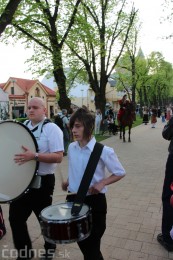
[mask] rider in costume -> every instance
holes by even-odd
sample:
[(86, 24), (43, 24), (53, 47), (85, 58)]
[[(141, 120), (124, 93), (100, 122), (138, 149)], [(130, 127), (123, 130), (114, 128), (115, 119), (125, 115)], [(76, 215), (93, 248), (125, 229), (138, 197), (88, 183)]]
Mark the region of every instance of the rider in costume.
[(120, 122), (123, 115), (124, 115), (125, 111), (126, 108), (129, 103), (129, 101), (127, 99), (127, 94), (125, 94), (121, 100), (119, 102), (120, 108), (118, 112), (117, 117), (118, 122)]

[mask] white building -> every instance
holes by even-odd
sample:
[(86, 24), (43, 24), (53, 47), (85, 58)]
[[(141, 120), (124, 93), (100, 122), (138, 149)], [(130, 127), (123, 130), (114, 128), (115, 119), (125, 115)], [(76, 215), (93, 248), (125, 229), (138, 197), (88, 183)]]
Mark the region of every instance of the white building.
[(0, 87), (0, 120), (3, 120), (8, 119), (9, 115), (9, 100), (8, 93), (4, 92)]
[[(85, 105), (89, 110), (96, 111), (94, 99), (95, 98), (95, 94), (88, 83), (80, 83), (76, 81), (70, 90), (68, 95), (71, 100), (72, 104), (74, 104), (79, 107), (83, 105)], [(107, 84), (106, 91), (106, 102), (107, 106), (112, 106), (114, 110), (118, 110), (119, 108), (119, 102), (118, 102), (122, 97), (124, 94), (124, 92), (117, 92), (116, 87), (115, 89), (116, 82), (117, 81), (112, 78), (110, 78)], [(53, 77), (49, 78), (45, 76), (41, 82), (46, 85), (47, 85), (55, 91), (58, 89)]]

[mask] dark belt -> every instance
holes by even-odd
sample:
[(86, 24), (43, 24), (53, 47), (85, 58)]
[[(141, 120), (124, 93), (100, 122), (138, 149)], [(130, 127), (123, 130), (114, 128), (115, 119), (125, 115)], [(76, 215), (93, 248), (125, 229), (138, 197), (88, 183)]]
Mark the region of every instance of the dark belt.
[(29, 188), (38, 189), (49, 181), (54, 182), (55, 178), (54, 174), (47, 174), (45, 175), (35, 175), (29, 187)]

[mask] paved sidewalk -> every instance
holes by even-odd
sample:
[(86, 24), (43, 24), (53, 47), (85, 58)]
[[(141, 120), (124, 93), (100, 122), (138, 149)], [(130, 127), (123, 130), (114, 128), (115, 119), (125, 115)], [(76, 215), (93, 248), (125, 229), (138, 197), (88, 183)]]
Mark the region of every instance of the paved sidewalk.
[[(161, 260), (173, 259), (173, 253), (169, 253), (160, 246), (155, 238), (160, 231), (161, 225), (162, 206), (161, 203), (161, 195), (166, 161), (168, 153), (167, 149), (169, 142), (163, 139), (161, 133), (164, 125), (159, 118), (155, 129), (152, 129), (150, 124), (146, 125), (141, 125), (132, 129), (131, 143), (121, 141), (118, 135), (109, 138), (103, 141), (103, 144), (113, 147), (117, 154), (127, 173), (126, 177), (120, 181), (108, 187), (107, 198), (108, 203), (107, 228), (102, 240), (102, 251), (105, 260)], [(6, 236), (0, 242), (0, 259), (15, 259), (15, 252), (8, 250), (13, 248), (11, 233), (8, 220), (8, 211), (9, 205), (2, 205), (6, 221), (7, 231)], [(78, 248), (76, 243), (65, 245), (57, 245), (56, 259), (82, 260), (83, 258)], [(29, 230), (33, 243), (33, 248), (38, 250), (43, 248), (43, 239), (40, 233), (40, 228), (34, 215), (32, 215), (28, 222)], [(60, 184), (59, 166), (56, 175), (56, 187), (54, 195), (54, 203), (65, 202), (65, 196), (61, 190)], [(67, 172), (67, 159), (65, 156), (61, 168), (64, 180), (66, 178)]]

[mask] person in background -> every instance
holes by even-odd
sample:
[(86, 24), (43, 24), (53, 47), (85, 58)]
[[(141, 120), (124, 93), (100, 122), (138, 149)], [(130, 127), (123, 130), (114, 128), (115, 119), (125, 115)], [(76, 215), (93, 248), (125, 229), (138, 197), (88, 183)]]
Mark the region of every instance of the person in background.
[(102, 120), (102, 114), (100, 110), (101, 109), (97, 109), (96, 111), (95, 118), (95, 134), (100, 134), (100, 128)]
[(158, 106), (157, 113), (157, 117), (160, 118), (161, 114), (161, 110), (160, 106)]
[(151, 126), (152, 124), (151, 128), (155, 128), (155, 126), (157, 122), (157, 109), (153, 106), (151, 110)]
[(149, 121), (149, 111), (147, 107), (148, 106), (144, 106), (143, 113), (143, 122), (146, 126)]
[(169, 152), (166, 164), (165, 175), (162, 193), (162, 206), (163, 204), (162, 211), (162, 225), (161, 227), (162, 233), (158, 234), (157, 239), (160, 244), (167, 250), (172, 252), (173, 250), (173, 241), (170, 235), (171, 230), (173, 226), (173, 208), (170, 203), (170, 199), (173, 193), (173, 191), (171, 187), (173, 183), (173, 172), (172, 174), (173, 168), (173, 117), (171, 117), (167, 124), (164, 127), (162, 133), (163, 138), (169, 141), (170, 141), (168, 152)]
[(3, 212), (1, 206), (0, 207), (0, 240), (3, 238), (6, 233), (5, 220), (4, 222)]
[(114, 120), (114, 112), (112, 107), (110, 105), (108, 112), (107, 110), (107, 115), (112, 117)]
[[(54, 175), (57, 164), (62, 162), (64, 148), (63, 143), (63, 133), (57, 125), (47, 120), (46, 115), (46, 108), (43, 99), (35, 97), (29, 101), (27, 114), (29, 120), (25, 121), (24, 123), (35, 136), (38, 146), (39, 152), (32, 151), (22, 145), (21, 152), (15, 154), (14, 159), (15, 163), (19, 165), (19, 166), (34, 160), (39, 163), (37, 174), (35, 177), (41, 181), (37, 188), (30, 188), (28, 192), (10, 204), (9, 213), (9, 220), (11, 228), (14, 245), (17, 250), (18, 254), (17, 260), (25, 259), (26, 260), (32, 259), (34, 255), (33, 253), (31, 240), (27, 228), (27, 220), (33, 211), (39, 222), (40, 220), (40, 213), (43, 209), (52, 204), (52, 199), (55, 182), (55, 175)], [(57, 245), (45, 241), (44, 247), (45, 249), (45, 254), (40, 258), (43, 260), (52, 259)]]
[(166, 119), (165, 121), (165, 112), (163, 110), (161, 113), (161, 119), (162, 123), (165, 123)]
[(67, 151), (70, 140), (69, 125), (69, 120), (67, 116), (67, 109), (62, 109), (62, 113), (61, 118), (63, 122), (63, 132), (64, 148), (64, 156), (68, 155), (67, 154)]
[(166, 112), (166, 120), (169, 121), (172, 115), (172, 109), (170, 104), (168, 107), (167, 105)]
[[(125, 175), (125, 171), (112, 147), (104, 146), (100, 159), (98, 163), (89, 187), (87, 195), (85, 199), (84, 203), (91, 207), (92, 219), (92, 228), (90, 236), (82, 241), (78, 242), (78, 245), (84, 257), (84, 260), (104, 260), (100, 249), (101, 243), (101, 239), (105, 231), (106, 227), (106, 221), (107, 205), (106, 198), (105, 194), (107, 190), (107, 186), (122, 179)], [(72, 192), (76, 193), (80, 185), (86, 167), (90, 156), (94, 148), (96, 141), (92, 134), (94, 129), (95, 120), (92, 114), (87, 110), (80, 108), (71, 116), (70, 121), (70, 129), (76, 141), (70, 144), (68, 150), (68, 160), (69, 164), (68, 169), (68, 180), (62, 183), (62, 189), (72, 193)], [(67, 201), (74, 201), (76, 195), (67, 196)], [(110, 176), (106, 175), (105, 168), (110, 172)]]

